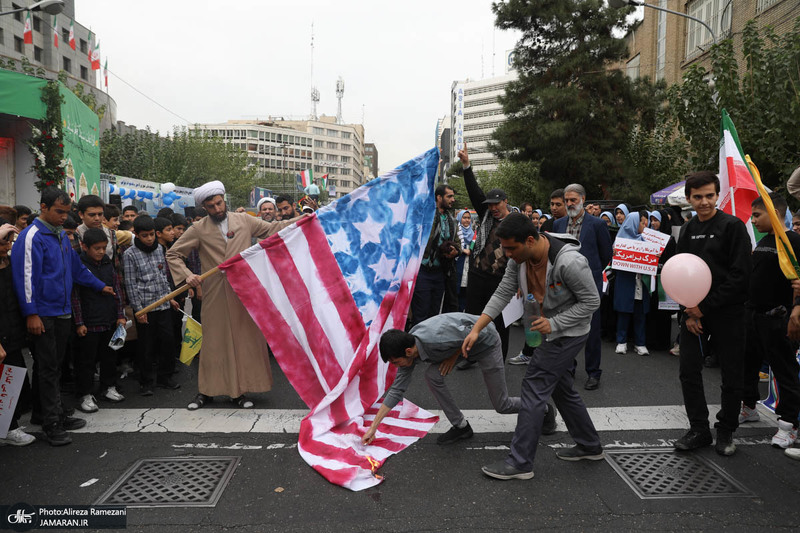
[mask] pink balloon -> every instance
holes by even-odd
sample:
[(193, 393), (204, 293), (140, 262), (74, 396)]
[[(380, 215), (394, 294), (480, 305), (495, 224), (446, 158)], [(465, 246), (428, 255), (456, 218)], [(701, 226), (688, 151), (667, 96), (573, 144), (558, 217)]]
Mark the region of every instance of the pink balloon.
[(686, 307), (695, 307), (704, 299), (710, 290), (712, 282), (712, 274), (707, 264), (698, 256), (687, 253), (680, 253), (671, 258), (664, 264), (661, 274), (661, 281), (665, 291), (673, 300)]

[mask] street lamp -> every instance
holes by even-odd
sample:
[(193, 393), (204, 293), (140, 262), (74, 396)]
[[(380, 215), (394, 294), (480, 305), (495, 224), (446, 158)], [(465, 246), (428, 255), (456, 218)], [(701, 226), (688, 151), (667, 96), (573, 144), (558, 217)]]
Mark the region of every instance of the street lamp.
[(617, 9), (630, 5), (631, 6), (640, 7), (638, 6), (648, 7), (657, 10), (673, 14), (692, 20), (704, 26), (710, 33), (713, 40), (713, 44), (716, 44), (717, 40), (716, 35), (712, 28), (707, 23), (700, 19), (690, 15), (658, 6), (644, 3), (634, 0), (609, 0), (609, 7)]
[(65, 4), (65, 0), (41, 0), (28, 6), (15, 9), (5, 12), (0, 13), (0, 16), (4, 15), (13, 14), (25, 11), (43, 11), (48, 14), (53, 15), (57, 15), (63, 11)]
[(287, 148), (290, 144), (287, 142), (283, 142), (282, 144), (283, 166), (283, 194), (287, 194), (286, 183), (287, 164), (286, 162), (287, 152)]

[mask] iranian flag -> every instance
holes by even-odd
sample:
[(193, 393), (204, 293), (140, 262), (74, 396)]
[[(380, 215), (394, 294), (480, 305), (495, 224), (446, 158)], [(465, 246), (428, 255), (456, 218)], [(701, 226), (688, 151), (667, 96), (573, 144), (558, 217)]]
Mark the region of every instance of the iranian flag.
[(326, 172), (321, 178), (322, 189), (327, 191), (327, 187), (328, 175)]
[(92, 46), (93, 34), (90, 29), (87, 42), (88, 42), (88, 52), (87, 57), (91, 65), (93, 52)]
[(313, 182), (313, 169), (307, 169), (298, 174), (298, 182), (302, 185), (303, 189)]
[(24, 28), (24, 44), (33, 44), (32, 29), (32, 25), (31, 14), (29, 10), (26, 15), (25, 23)]
[(91, 70), (98, 70), (101, 68), (100, 61), (100, 45), (98, 40), (95, 46), (90, 55)]
[(76, 50), (76, 45), (74, 29), (74, 20), (71, 20), (69, 32), (69, 41), (68, 43), (70, 47), (74, 50)]
[(103, 72), (105, 81), (105, 86), (107, 90), (108, 87), (108, 75), (107, 62), (108, 64), (107, 57), (104, 64)]
[(748, 167), (735, 127), (726, 110), (722, 110), (719, 162), (719, 178), (720, 184), (719, 207), (722, 211), (737, 217), (744, 222), (750, 236), (753, 247), (755, 249), (755, 238), (751, 222), (751, 202), (759, 196), (756, 185)]
[(59, 43), (58, 28), (57, 17), (55, 14), (53, 17), (53, 43), (55, 48), (59, 48)]

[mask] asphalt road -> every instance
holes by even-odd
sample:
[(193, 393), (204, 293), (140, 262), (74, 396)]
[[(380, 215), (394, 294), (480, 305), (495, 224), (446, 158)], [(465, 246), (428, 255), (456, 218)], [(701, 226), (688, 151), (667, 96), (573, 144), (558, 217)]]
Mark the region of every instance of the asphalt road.
[[(0, 447), (0, 506), (23, 502), (38, 505), (89, 505), (96, 501), (137, 459), (194, 455), (240, 457), (240, 463), (215, 508), (130, 508), (126, 531), (168, 532), (355, 531), (477, 531), (558, 530), (749, 531), (796, 530), (800, 517), (800, 463), (786, 458), (782, 451), (765, 444), (775, 431), (772, 422), (741, 428), (735, 435), (740, 444), (734, 457), (720, 458), (710, 447), (698, 452), (747, 489), (750, 495), (735, 497), (640, 499), (606, 461), (571, 463), (557, 460), (554, 449), (573, 444), (566, 430), (542, 439), (536, 456), (534, 480), (497, 481), (483, 476), (479, 467), (505, 457), (511, 432), (483, 432), (451, 446), (438, 446), (433, 433), (388, 460), (382, 468), (383, 484), (357, 493), (330, 484), (303, 462), (296, 449), (297, 434), (265, 432), (172, 432), (157, 428), (142, 431), (92, 432), (92, 415), (78, 414), (90, 420), (86, 431), (74, 432), (72, 445), (54, 449), (42, 441), (24, 448)], [(686, 429), (661, 427), (659, 418), (646, 419), (650, 408), (681, 405), (677, 358), (662, 352), (646, 357), (613, 354), (613, 344), (603, 344), (603, 375), (599, 391), (578, 390), (593, 413), (628, 413), (640, 408), (644, 429), (637, 429), (638, 418), (623, 430), (596, 419), (607, 451), (655, 447), (668, 448), (670, 440), (680, 437)], [(196, 392), (196, 364), (176, 376), (182, 387), (179, 391), (158, 390), (153, 398), (138, 397), (136, 384), (126, 380), (121, 387), (127, 401), (113, 406), (101, 402), (101, 412), (174, 407), (182, 412)], [(456, 371), (447, 382), (464, 410), (491, 410), (479, 370)], [(257, 410), (301, 410), (305, 407), (273, 361), (274, 391), (254, 396)], [(407, 397), (430, 411), (438, 408), (419, 374)], [(706, 393), (710, 404), (719, 402), (719, 370), (705, 369)], [(525, 367), (506, 366), (510, 393), (518, 393)], [(214, 402), (216, 409), (230, 409), (232, 417), (251, 416), (227, 403)], [(576, 382), (581, 385), (585, 378), (581, 358)], [(518, 348), (522, 341), (518, 331), (512, 336), (512, 347)]]

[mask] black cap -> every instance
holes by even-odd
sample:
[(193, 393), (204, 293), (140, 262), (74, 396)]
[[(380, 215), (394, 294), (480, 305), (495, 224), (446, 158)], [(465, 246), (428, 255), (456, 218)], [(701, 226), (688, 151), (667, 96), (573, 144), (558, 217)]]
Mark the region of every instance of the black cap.
[(482, 203), (487, 204), (493, 204), (498, 203), (504, 200), (507, 200), (507, 196), (505, 192), (501, 189), (492, 189), (486, 193), (486, 200)]

